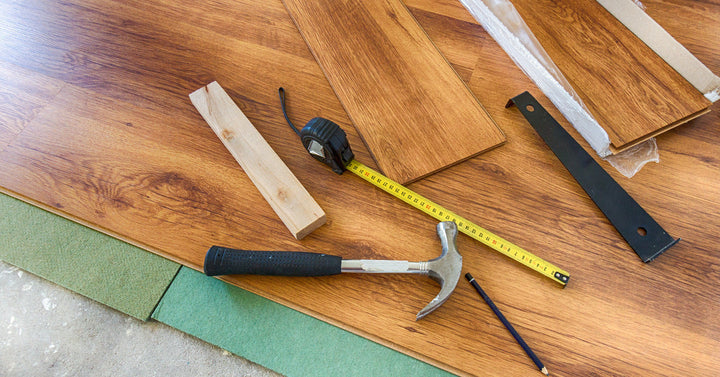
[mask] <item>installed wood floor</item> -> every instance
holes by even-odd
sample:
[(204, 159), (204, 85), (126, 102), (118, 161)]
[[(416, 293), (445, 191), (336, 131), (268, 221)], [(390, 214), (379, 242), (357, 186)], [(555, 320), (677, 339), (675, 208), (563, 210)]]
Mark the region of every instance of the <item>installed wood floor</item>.
[[(276, 88), (286, 87), (291, 119), (330, 118), (342, 125), (359, 161), (377, 168), (281, 1), (126, 1), (77, 0), (70, 2), (0, 0), (0, 184), (6, 192), (200, 270), (206, 249), (213, 244), (249, 249), (327, 252), (350, 258), (427, 260), (441, 253), (433, 220), (348, 173), (340, 176), (308, 156), (282, 116)], [(464, 259), (463, 272), (471, 272), (554, 375), (714, 375), (720, 367), (720, 281), (717, 231), (720, 226), (720, 140), (718, 110), (658, 137), (662, 163), (648, 165), (632, 179), (625, 179), (604, 162), (600, 162), (672, 236), (684, 239), (648, 265), (641, 262), (516, 110), (503, 108), (508, 99), (528, 89), (580, 141), (577, 134), (458, 2), (409, 0), (404, 3), (507, 136), (507, 144), (411, 184), (410, 188), (564, 269), (572, 275), (566, 289), (461, 234), (457, 242)], [(437, 294), (438, 284), (422, 276), (346, 275), (316, 278), (228, 276), (230, 282), (457, 373), (468, 375), (538, 375), (531, 362), (470, 285), (462, 280), (447, 303), (418, 323), (414, 315)], [(326, 213), (329, 222), (300, 241), (293, 237), (190, 102), (187, 94), (217, 79)], [(715, 72), (720, 72), (720, 55), (716, 43), (720, 5), (711, 3), (643, 1), (650, 13)]]

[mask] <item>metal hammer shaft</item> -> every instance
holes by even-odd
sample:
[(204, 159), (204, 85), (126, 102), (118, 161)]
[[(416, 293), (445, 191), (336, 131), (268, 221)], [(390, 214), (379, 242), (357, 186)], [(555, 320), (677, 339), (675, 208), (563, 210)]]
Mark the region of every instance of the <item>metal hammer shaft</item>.
[(341, 272), (346, 273), (409, 273), (428, 274), (428, 266), (427, 262), (414, 262), (390, 260), (342, 260), (341, 265)]

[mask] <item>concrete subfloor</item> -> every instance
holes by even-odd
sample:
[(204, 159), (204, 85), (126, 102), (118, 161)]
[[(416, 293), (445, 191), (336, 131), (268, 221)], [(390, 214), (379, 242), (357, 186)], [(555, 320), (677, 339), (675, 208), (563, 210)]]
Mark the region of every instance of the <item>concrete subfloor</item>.
[(115, 377), (158, 376), (254, 376), (271, 377), (279, 374), (156, 321), (143, 322), (6, 263), (0, 261), (0, 376), (111, 376)]

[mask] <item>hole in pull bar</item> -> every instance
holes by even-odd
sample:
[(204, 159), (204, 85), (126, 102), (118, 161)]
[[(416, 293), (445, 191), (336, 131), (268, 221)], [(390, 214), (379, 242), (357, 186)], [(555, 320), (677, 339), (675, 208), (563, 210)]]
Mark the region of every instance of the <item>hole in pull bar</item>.
[(535, 110), (533, 106), (531, 105), (527, 105), (526, 108), (529, 112), (533, 112)]
[(646, 236), (647, 234), (647, 230), (643, 227), (638, 227), (637, 229), (637, 233), (641, 236)]

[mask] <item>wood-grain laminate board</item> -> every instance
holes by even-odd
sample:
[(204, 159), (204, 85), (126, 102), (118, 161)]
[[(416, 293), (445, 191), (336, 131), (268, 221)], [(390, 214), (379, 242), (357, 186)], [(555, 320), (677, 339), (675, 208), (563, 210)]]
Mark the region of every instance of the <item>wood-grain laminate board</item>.
[[(323, 116), (337, 121), (346, 132), (359, 161), (377, 167), (281, 1), (220, 0), (215, 2), (74, 0), (70, 2), (0, 0), (0, 68), (15, 80), (0, 83), (3, 92), (18, 98), (37, 98), (31, 112), (9, 115), (20, 122), (0, 156), (0, 185), (4, 191), (199, 270), (208, 247), (213, 244), (250, 249), (326, 252), (352, 259), (430, 260), (440, 251), (433, 220), (348, 173), (340, 176), (307, 155), (280, 112), (277, 87), (286, 87), (292, 120)], [(626, 179), (600, 161), (623, 187), (671, 234), (683, 240), (648, 265), (642, 263), (516, 110), (503, 108), (508, 99), (529, 89), (577, 140), (577, 133), (460, 5), (451, 1), (407, 0), (407, 7), (495, 120), (504, 127), (508, 143), (409, 185), (411, 189), (571, 272), (571, 281), (565, 289), (462, 235), (457, 239), (466, 272), (471, 272), (554, 375), (713, 375), (720, 367), (720, 325), (715, 319), (720, 309), (720, 260), (716, 243), (720, 190), (720, 139), (717, 110), (658, 137), (663, 163), (646, 165), (633, 179)], [(461, 375), (538, 375), (535, 367), (470, 285), (461, 281), (450, 299), (431, 315), (415, 323), (414, 315), (437, 294), (438, 286), (427, 277), (348, 274), (314, 278), (230, 276), (227, 281)], [(187, 94), (216, 79), (325, 211), (329, 222), (300, 241), (292, 236), (189, 101)], [(720, 6), (705, 3), (709, 17), (697, 17), (697, 8), (688, 3), (668, 4), (645, 0), (646, 7), (714, 71), (720, 70), (720, 51), (706, 42), (713, 34), (687, 29), (674, 19), (710, 21), (720, 16)]]
[(435, 46), (401, 0), (365, 1), (343, 1), (323, 0), (319, 1), (283, 0), (309, 47), (382, 172), (392, 179), (402, 183), (409, 183), (504, 143), (504, 135)]
[(612, 151), (617, 152), (664, 131), (677, 126), (705, 112), (711, 102), (596, 1), (550, 0), (512, 0), (514, 5), (554, 62), (560, 69), (591, 113), (609, 136)]

